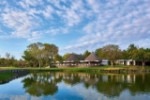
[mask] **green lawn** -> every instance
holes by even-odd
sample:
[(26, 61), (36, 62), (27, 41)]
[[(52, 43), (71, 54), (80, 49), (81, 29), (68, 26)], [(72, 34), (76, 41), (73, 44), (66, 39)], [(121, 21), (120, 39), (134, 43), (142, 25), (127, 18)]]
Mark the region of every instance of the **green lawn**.
[(140, 69), (150, 70), (150, 67), (135, 66), (121, 66), (117, 65), (119, 66), (113, 66), (115, 67), (109, 66), (104, 66), (90, 67), (86, 68), (72, 67), (58, 68), (46, 68), (42, 67), (40, 68), (36, 67), (38, 68), (34, 67), (35, 68), (31, 67), (22, 68), (20, 67), (0, 67), (0, 70), (6, 70), (21, 69), (36, 70), (43, 70), (58, 71), (84, 71), (99, 70), (112, 70), (127, 69), (135, 69), (139, 70), (137, 69), (142, 70)]
[[(138, 72), (142, 72), (146, 70), (146, 71), (150, 72), (150, 67), (134, 66), (114, 66), (116, 67), (108, 66), (99, 66), (95, 67), (91, 67), (85, 68), (74, 67), (68, 68), (70, 67), (64, 68), (35, 68), (29, 67), (25, 68), (13, 67), (0, 67), (0, 71), (5, 70), (15, 70), (24, 69), (28, 70), (32, 72), (33, 71), (56, 71), (60, 72), (58, 71), (67, 72), (83, 72), (92, 73), (96, 73), (103, 74), (101, 73), (110, 74), (115, 74), (116, 72), (116, 75), (119, 71), (120, 74), (124, 74), (132, 72), (132, 70), (137, 70)], [(6, 72), (8, 71), (4, 72), (0, 72), (0, 80), (2, 80), (11, 79), (14, 75), (15, 73), (10, 72), (12, 71), (8, 72), (10, 71)]]

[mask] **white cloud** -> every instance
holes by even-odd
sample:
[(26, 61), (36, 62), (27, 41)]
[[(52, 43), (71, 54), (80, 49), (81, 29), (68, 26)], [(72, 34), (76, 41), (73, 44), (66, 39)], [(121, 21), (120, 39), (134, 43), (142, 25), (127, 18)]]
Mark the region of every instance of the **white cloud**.
[[(27, 0), (23, 0), (25, 1), (20, 1), (15, 4), (19, 6), (21, 6), (18, 8), (15, 6), (9, 4), (8, 6), (3, 8), (3, 10), (1, 14), (2, 21), (5, 26), (11, 29), (11, 35), (8, 37), (13, 37), (24, 38), (28, 40), (37, 39), (35, 38), (40, 38), (41, 35), (41, 32), (49, 32), (51, 35), (51, 33), (54, 35), (60, 33), (68, 33), (68, 28), (79, 24), (84, 16), (86, 11), (84, 10), (84, 6), (83, 1), (67, 2), (69, 1), (63, 0), (61, 1), (50, 0), (48, 4), (44, 3), (47, 1), (37, 0), (32, 0), (34, 1)], [(47, 23), (51, 23), (55, 21), (55, 24), (57, 20), (64, 25), (61, 27), (56, 26), (58, 27), (49, 26), (48, 30), (45, 31), (45, 29), (39, 30), (37, 29), (40, 28), (45, 27), (46, 22)], [(68, 7), (67, 8), (66, 4), (70, 3), (70, 6)], [(57, 19), (54, 18), (53, 14), (59, 18)], [(62, 2), (66, 5), (61, 5), (60, 1), (61, 3)], [(37, 31), (41, 31), (40, 32), (37, 33)], [(33, 37), (33, 36), (37, 36), (38, 37)], [(54, 8), (54, 6), (56, 7), (58, 8)], [(43, 21), (46, 20), (47, 22)], [(36, 33), (36, 35), (33, 34)], [(40, 33), (39, 36), (38, 33), (39, 33)], [(40, 6), (40, 10), (39, 8)], [(43, 19), (42, 17), (43, 15)]]
[(31, 7), (29, 6), (33, 6), (33, 7), (43, 4), (42, 0), (23, 0), (19, 2), (19, 6), (20, 4), (23, 8), (27, 9)]
[(78, 1), (73, 2), (71, 6), (71, 7), (66, 10), (66, 15), (64, 17), (67, 19), (68, 23), (69, 26), (73, 26), (78, 24), (84, 19), (82, 19), (85, 13), (84, 8), (83, 9), (84, 5), (83, 2), (78, 0)]
[(45, 11), (42, 12), (44, 16), (44, 17), (48, 18), (52, 18), (52, 14), (54, 11), (52, 7), (51, 6), (47, 6), (45, 10)]
[[(86, 34), (78, 39), (76, 43), (73, 45), (68, 46), (63, 49), (70, 51), (79, 48), (82, 50), (89, 49), (88, 46), (91, 45), (92, 45), (90, 49), (95, 49), (97, 45), (100, 46), (111, 43), (122, 45), (122, 46), (125, 45), (129, 44), (133, 42), (138, 45), (139, 41), (139, 40), (144, 41), (150, 41), (150, 27), (149, 29), (150, 24), (149, 19), (150, 21), (150, 12), (148, 9), (150, 8), (148, 5), (150, 2), (146, 0), (141, 3), (140, 0), (137, 0), (137, 2), (134, 2), (124, 1), (124, 3), (120, 4), (121, 2), (116, 1), (110, 2), (106, 2), (106, 6), (105, 3), (99, 10), (98, 7), (101, 7), (97, 5), (97, 7), (93, 5), (96, 5), (94, 2), (89, 0), (89, 5), (90, 3), (91, 7), (96, 7), (96, 8), (92, 8), (93, 10), (93, 14), (96, 13), (97, 13), (95, 20), (92, 21), (87, 24), (83, 29), (83, 30)], [(148, 47), (146, 46), (148, 46), (146, 42), (140, 42), (141, 47), (142, 46)], [(136, 6), (132, 6), (135, 5), (136, 3)]]
[(100, 4), (99, 6), (98, 0), (87, 0), (88, 3), (91, 8), (93, 13), (99, 13), (100, 9)]
[[(148, 0), (103, 0), (105, 1), (97, 0), (76, 0), (72, 1), (64, 0), (21, 0), (15, 4), (11, 4), (8, 2), (0, 2), (0, 5), (7, 5), (5, 6), (1, 6), (0, 15), (0, 20), (2, 24), (6, 27), (10, 29), (11, 33), (10, 38), (25, 38), (26, 40), (33, 41), (40, 39), (41, 37), (48, 36), (44, 34), (47, 34), (59, 36), (59, 34), (66, 34), (64, 33), (76, 34), (77, 31), (82, 34), (78, 37), (74, 38), (72, 44), (68, 45), (60, 50), (71, 51), (82, 51), (86, 49), (94, 50), (98, 46), (110, 43), (116, 43), (121, 45), (125, 45), (129, 44), (133, 42), (136, 43), (140, 43), (137, 41), (143, 41), (150, 38), (150, 27), (149, 29), (150, 23), (150, 1)], [(0, 38), (7, 37), (3, 31), (5, 29), (2, 29)], [(141, 45), (145, 46), (147, 45), (144, 41)]]
[(60, 27), (61, 28), (51, 28), (45, 31), (44, 33), (52, 35), (62, 34), (66, 34), (70, 31), (69, 30), (68, 28), (64, 28)]
[(28, 41), (32, 42), (36, 42), (37, 41), (42, 37), (42, 33), (39, 31), (33, 31), (33, 33), (32, 31), (29, 39), (28, 37)]
[(32, 29), (35, 29), (32, 27), (37, 25), (32, 18), (33, 17), (27, 16), (29, 15), (25, 12), (19, 10), (15, 10), (5, 9), (5, 13), (2, 14), (2, 20), (5, 25), (6, 26), (7, 26), (13, 30), (14, 30), (11, 34), (12, 36), (22, 38), (29, 38), (31, 33)]

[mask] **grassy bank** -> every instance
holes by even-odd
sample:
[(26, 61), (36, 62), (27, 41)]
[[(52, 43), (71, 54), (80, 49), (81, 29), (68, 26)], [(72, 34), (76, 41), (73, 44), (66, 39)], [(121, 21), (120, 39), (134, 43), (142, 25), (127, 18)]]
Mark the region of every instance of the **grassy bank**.
[(150, 67), (134, 66), (113, 66), (115, 67), (109, 66), (98, 66), (96, 67), (92, 67), (84, 68), (74, 67), (58, 68), (35, 68), (29, 67), (25, 68), (11, 67), (0, 67), (0, 70), (17, 70), (24, 69), (34, 71), (69, 71), (84, 72), (104, 72), (108, 73), (107, 72), (111, 73), (116, 72), (122, 73), (131, 72), (150, 72)]

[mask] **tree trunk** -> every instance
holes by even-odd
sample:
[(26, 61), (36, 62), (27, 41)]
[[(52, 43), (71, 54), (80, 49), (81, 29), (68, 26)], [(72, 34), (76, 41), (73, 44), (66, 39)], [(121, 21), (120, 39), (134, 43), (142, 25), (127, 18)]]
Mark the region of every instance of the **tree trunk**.
[(145, 61), (142, 61), (142, 65), (144, 68), (145, 64)]
[(48, 61), (47, 59), (46, 61), (46, 67), (48, 67), (49, 66)]
[(133, 60), (133, 66), (136, 66), (136, 62), (137, 61)]
[(40, 61), (38, 61), (39, 63), (39, 67), (40, 69), (41, 65)]
[(111, 62), (111, 66), (114, 66), (114, 62), (112, 60)]

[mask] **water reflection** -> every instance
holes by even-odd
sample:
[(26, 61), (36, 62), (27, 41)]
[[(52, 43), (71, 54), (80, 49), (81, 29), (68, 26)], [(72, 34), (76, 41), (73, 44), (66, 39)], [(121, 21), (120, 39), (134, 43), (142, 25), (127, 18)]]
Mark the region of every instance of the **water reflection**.
[(30, 95), (37, 96), (46, 95), (44, 96), (49, 95), (53, 95), (58, 91), (58, 87), (56, 86), (57, 82), (58, 81), (54, 81), (56, 80), (51, 78), (53, 77), (48, 73), (33, 73), (35, 74), (30, 74), (29, 77), (25, 78), (22, 82), (24, 83), (24, 87), (27, 93), (31, 94)]
[(14, 72), (6, 71), (8, 72), (1, 72), (0, 75), (0, 85), (5, 84), (15, 79), (19, 78), (28, 74), (30, 72), (26, 71), (22, 71)]
[(64, 82), (64, 84), (65, 84), (72, 87), (79, 84), (83, 84), (84, 88), (89, 89), (87, 88), (91, 87), (96, 90), (97, 90), (97, 92), (102, 94), (108, 97), (117, 97), (124, 91), (128, 90), (132, 96), (133, 96), (139, 93), (145, 94), (150, 93), (150, 75), (148, 74), (132, 74), (128, 75), (120, 74), (111, 74), (103, 75), (99, 74), (81, 73), (74, 73), (64, 72), (66, 73), (61, 72), (53, 73), (49, 72), (46, 72), (42, 73), (33, 73), (28, 76), (29, 77), (24, 78), (22, 82), (25, 90), (26, 90), (26, 92), (33, 96), (44, 96), (51, 95), (51, 96), (57, 93), (59, 90), (58, 84)]

